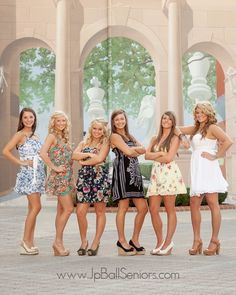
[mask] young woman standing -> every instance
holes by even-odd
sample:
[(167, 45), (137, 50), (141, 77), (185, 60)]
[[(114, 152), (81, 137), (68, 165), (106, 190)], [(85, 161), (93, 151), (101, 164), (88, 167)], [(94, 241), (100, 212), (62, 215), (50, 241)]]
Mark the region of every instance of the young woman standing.
[[(20, 166), (20, 170), (17, 175), (15, 188), (14, 189), (19, 195), (27, 195), (28, 203), (28, 213), (25, 222), (24, 233), (21, 245), (21, 250), (20, 254), (27, 255), (34, 255), (39, 253), (39, 249), (34, 246), (34, 234), (37, 216), (41, 209), (41, 204), (40, 197), (44, 190), (45, 181), (44, 164), (39, 155), (41, 144), (38, 137), (35, 133), (37, 120), (36, 118), (36, 114), (32, 108), (23, 108), (20, 113), (17, 131), (11, 139), (3, 149), (3, 155), (14, 163)], [(18, 158), (14, 156), (11, 151), (16, 147), (20, 157)]]
[(204, 255), (210, 255), (219, 254), (220, 250), (219, 232), (221, 223), (221, 217), (218, 199), (218, 193), (227, 191), (227, 183), (223, 176), (217, 159), (225, 155), (225, 153), (233, 143), (229, 137), (221, 128), (216, 125), (217, 121), (215, 112), (212, 106), (209, 102), (202, 101), (197, 103), (194, 108), (193, 112), (195, 124), (193, 126), (183, 127), (179, 127), (178, 134), (182, 138), (182, 133), (190, 136), (190, 141), (192, 149), (191, 164), (191, 179), (190, 202), (191, 216), (193, 231), (193, 244), (191, 249), (189, 249), (189, 255), (201, 254), (203, 244), (200, 232), (201, 218), (200, 207), (203, 197), (205, 197), (211, 212), (212, 233), (210, 241), (207, 248), (203, 251)]
[[(174, 114), (172, 112), (168, 111), (161, 116), (160, 126), (158, 135), (152, 138), (145, 155), (145, 159), (154, 160), (147, 195), (149, 198), (149, 207), (153, 226), (157, 240), (156, 247), (151, 252), (152, 255), (170, 255), (174, 245), (172, 240), (177, 224), (177, 220), (175, 208), (176, 194), (186, 193), (186, 190), (181, 173), (178, 166), (174, 160), (178, 150), (180, 141), (177, 135), (175, 135), (176, 121)], [(163, 239), (162, 224), (159, 211), (162, 198), (163, 198), (167, 216), (167, 233), (165, 239)]]
[(50, 169), (50, 172), (46, 184), (46, 193), (57, 196), (58, 203), (57, 204), (57, 213), (55, 222), (56, 232), (56, 236), (53, 244), (54, 256), (66, 256), (70, 254), (69, 250), (65, 249), (63, 242), (63, 233), (67, 222), (73, 210), (72, 194), (75, 190), (74, 185), (72, 163), (73, 165), (72, 154), (72, 149), (69, 140), (69, 121), (64, 112), (56, 111), (51, 116), (49, 124), (49, 134), (46, 139), (44, 144), (42, 147), (40, 155)]
[[(82, 165), (78, 172), (77, 189), (77, 216), (82, 244), (78, 251), (77, 251), (80, 256), (86, 255), (86, 251), (89, 256), (93, 256), (97, 255), (101, 237), (105, 227), (106, 221), (106, 217), (105, 213), (106, 207), (110, 193), (109, 173), (109, 169), (105, 162), (105, 161), (110, 149), (108, 132), (107, 127), (107, 123), (102, 120), (96, 119), (91, 122), (86, 139), (80, 143), (73, 153), (73, 159), (79, 161), (80, 165)], [(87, 233), (88, 224), (86, 217), (90, 204), (94, 204), (96, 215), (96, 234), (90, 247), (87, 251), (88, 246)]]
[[(145, 153), (145, 148), (129, 133), (127, 116), (124, 110), (114, 110), (111, 116), (111, 123), (112, 133), (110, 139), (112, 151), (115, 153), (115, 159), (113, 163), (112, 190), (112, 200), (118, 202), (118, 211), (116, 217), (116, 223), (118, 234), (117, 246), (119, 255), (133, 255), (138, 254), (140, 255), (145, 254), (145, 249), (139, 243), (139, 236), (148, 208), (147, 203), (144, 197), (142, 178), (138, 161), (138, 156)], [(131, 239), (128, 243), (125, 237), (124, 229), (125, 223), (125, 216), (129, 206), (129, 201), (131, 198), (137, 209), (137, 213), (135, 218), (133, 234)]]

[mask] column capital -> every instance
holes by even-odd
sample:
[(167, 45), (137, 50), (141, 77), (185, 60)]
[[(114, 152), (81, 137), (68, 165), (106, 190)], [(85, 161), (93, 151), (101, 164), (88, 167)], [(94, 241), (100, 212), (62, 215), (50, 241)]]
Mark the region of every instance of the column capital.
[(179, 7), (183, 7), (186, 3), (186, 1), (184, 0), (162, 0), (162, 9), (165, 14), (168, 14), (168, 11), (170, 3), (177, 3), (175, 4), (179, 5)]
[(66, 4), (66, 2), (71, 5), (72, 3), (74, 7), (75, 5), (76, 7), (76, 0), (53, 0), (55, 7), (57, 7), (58, 3), (61, 2), (65, 2)]

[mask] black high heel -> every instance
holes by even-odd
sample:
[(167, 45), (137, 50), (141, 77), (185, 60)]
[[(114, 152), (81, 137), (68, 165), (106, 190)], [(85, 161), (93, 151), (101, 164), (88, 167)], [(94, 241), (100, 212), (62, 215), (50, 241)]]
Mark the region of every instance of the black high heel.
[(117, 241), (116, 246), (117, 244), (118, 250), (118, 255), (123, 256), (132, 256), (136, 254), (136, 250), (132, 247), (127, 249), (123, 247), (121, 243), (119, 242), (121, 241)]
[(99, 248), (99, 244), (98, 244), (96, 249), (91, 249), (91, 248), (87, 250), (88, 257), (89, 256), (96, 256)]
[(86, 255), (86, 251), (88, 247), (88, 240), (85, 248), (80, 247), (77, 251), (78, 255), (81, 256), (82, 256)]
[(129, 242), (129, 246), (130, 245), (135, 248), (137, 256), (138, 255), (145, 255), (146, 250), (145, 249), (145, 248), (141, 246), (142, 247), (137, 247), (133, 242), (131, 239)]

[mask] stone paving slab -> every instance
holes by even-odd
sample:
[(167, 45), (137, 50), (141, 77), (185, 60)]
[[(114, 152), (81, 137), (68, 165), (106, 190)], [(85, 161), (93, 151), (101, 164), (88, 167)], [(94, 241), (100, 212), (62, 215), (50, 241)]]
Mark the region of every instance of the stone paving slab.
[[(75, 253), (80, 244), (76, 215), (72, 214), (65, 231), (65, 244), (71, 251), (71, 255), (67, 257), (53, 257), (51, 245), (54, 237), (55, 206), (44, 206), (39, 216), (36, 231), (36, 242), (41, 251), (38, 256), (29, 257), (19, 255), (19, 244), (22, 234), (23, 224), (27, 210), (26, 206), (16, 206), (8, 204), (0, 207), (0, 294), (78, 294), (161, 294), (223, 294), (235, 294), (236, 284), (235, 276), (236, 270), (236, 238), (235, 234), (236, 222), (236, 210), (222, 210), (222, 227), (221, 231), (222, 251), (219, 256), (206, 257), (202, 255), (194, 256), (188, 256), (188, 250), (192, 241), (192, 232), (189, 212), (177, 212), (178, 224), (174, 240), (175, 245), (172, 255), (164, 257), (152, 256), (148, 253), (156, 243), (149, 214), (146, 218), (141, 235), (141, 241), (147, 250), (146, 256), (123, 257), (117, 256), (116, 242), (117, 238), (114, 213), (107, 213), (107, 225), (101, 243), (98, 256), (94, 257), (80, 257)], [(210, 211), (202, 211), (202, 237), (206, 248), (211, 230), (210, 223)], [(135, 213), (127, 213), (126, 224), (127, 239), (131, 236)], [(88, 238), (91, 242), (95, 227), (95, 213), (88, 213), (89, 229)], [(161, 213), (165, 230), (166, 226), (166, 213)]]

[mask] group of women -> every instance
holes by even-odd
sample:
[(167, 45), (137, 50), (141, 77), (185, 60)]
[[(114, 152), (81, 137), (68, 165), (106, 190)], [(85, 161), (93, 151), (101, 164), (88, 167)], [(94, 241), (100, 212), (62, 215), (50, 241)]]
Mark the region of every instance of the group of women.
[[(66, 115), (60, 111), (54, 112), (50, 119), (49, 126), (49, 134), (42, 146), (35, 132), (36, 128), (36, 113), (30, 108), (23, 108), (20, 114), (17, 132), (3, 149), (3, 155), (16, 164), (20, 165), (20, 170), (17, 175), (15, 191), (22, 195), (27, 195), (28, 201), (28, 213), (26, 218), (20, 253), (26, 255), (35, 255), (39, 253), (39, 249), (34, 245), (34, 233), (37, 216), (41, 209), (40, 196), (44, 192), (57, 196), (58, 202), (55, 222), (56, 234), (53, 246), (54, 256), (67, 256), (70, 252), (64, 247), (63, 238), (64, 229), (69, 218), (74, 209), (72, 195), (76, 193), (77, 206), (76, 210), (81, 240), (81, 245), (77, 252), (81, 256), (86, 255), (93, 256), (97, 255), (106, 222), (105, 210), (110, 194), (113, 201), (118, 203), (116, 222), (118, 237), (117, 246), (119, 255), (143, 255), (146, 251), (139, 241), (141, 229), (146, 215), (149, 209), (156, 238), (156, 245), (150, 253), (154, 255), (169, 255), (174, 247), (173, 236), (175, 232), (177, 221), (175, 209), (176, 194), (187, 193), (182, 176), (175, 159), (180, 143), (186, 148), (192, 148), (191, 166), (191, 180), (190, 203), (192, 224), (194, 236), (192, 248), (188, 250), (190, 255), (202, 254), (202, 241), (200, 231), (201, 218), (200, 207), (204, 195), (211, 211), (212, 221), (212, 235), (208, 246), (204, 251), (205, 255), (219, 254), (220, 248), (219, 234), (221, 219), (218, 197), (218, 192), (227, 192), (227, 183), (223, 176), (217, 159), (224, 156), (228, 148), (232, 145), (232, 141), (224, 131), (216, 125), (216, 116), (213, 108), (209, 102), (198, 102), (193, 110), (195, 125), (186, 127), (177, 127), (174, 114), (168, 110), (162, 115), (158, 134), (151, 139), (149, 146), (145, 148), (129, 132), (127, 115), (124, 110), (114, 110), (111, 116), (111, 134), (109, 134), (107, 123), (101, 119), (93, 120), (83, 141), (78, 146), (73, 152), (69, 138), (69, 121)], [(139, 155), (145, 155), (145, 159), (153, 161), (151, 175), (146, 198), (144, 193), (142, 177), (138, 160)], [(131, 199), (137, 210), (131, 240), (127, 240), (125, 234), (125, 217)], [(87, 235), (88, 223), (86, 217), (90, 204), (94, 205), (96, 216), (96, 231), (92, 242), (89, 246)], [(167, 233), (163, 236), (162, 222), (159, 211), (163, 199), (167, 215)], [(109, 168), (106, 162), (110, 147), (116, 156), (113, 162), (112, 184), (109, 181)], [(73, 160), (78, 161), (80, 165), (77, 181), (73, 178)], [(44, 162), (49, 167), (49, 173), (45, 183), (45, 171)], [(12, 152), (16, 146), (20, 157), (15, 156)], [(187, 134), (191, 139), (186, 139)]]

